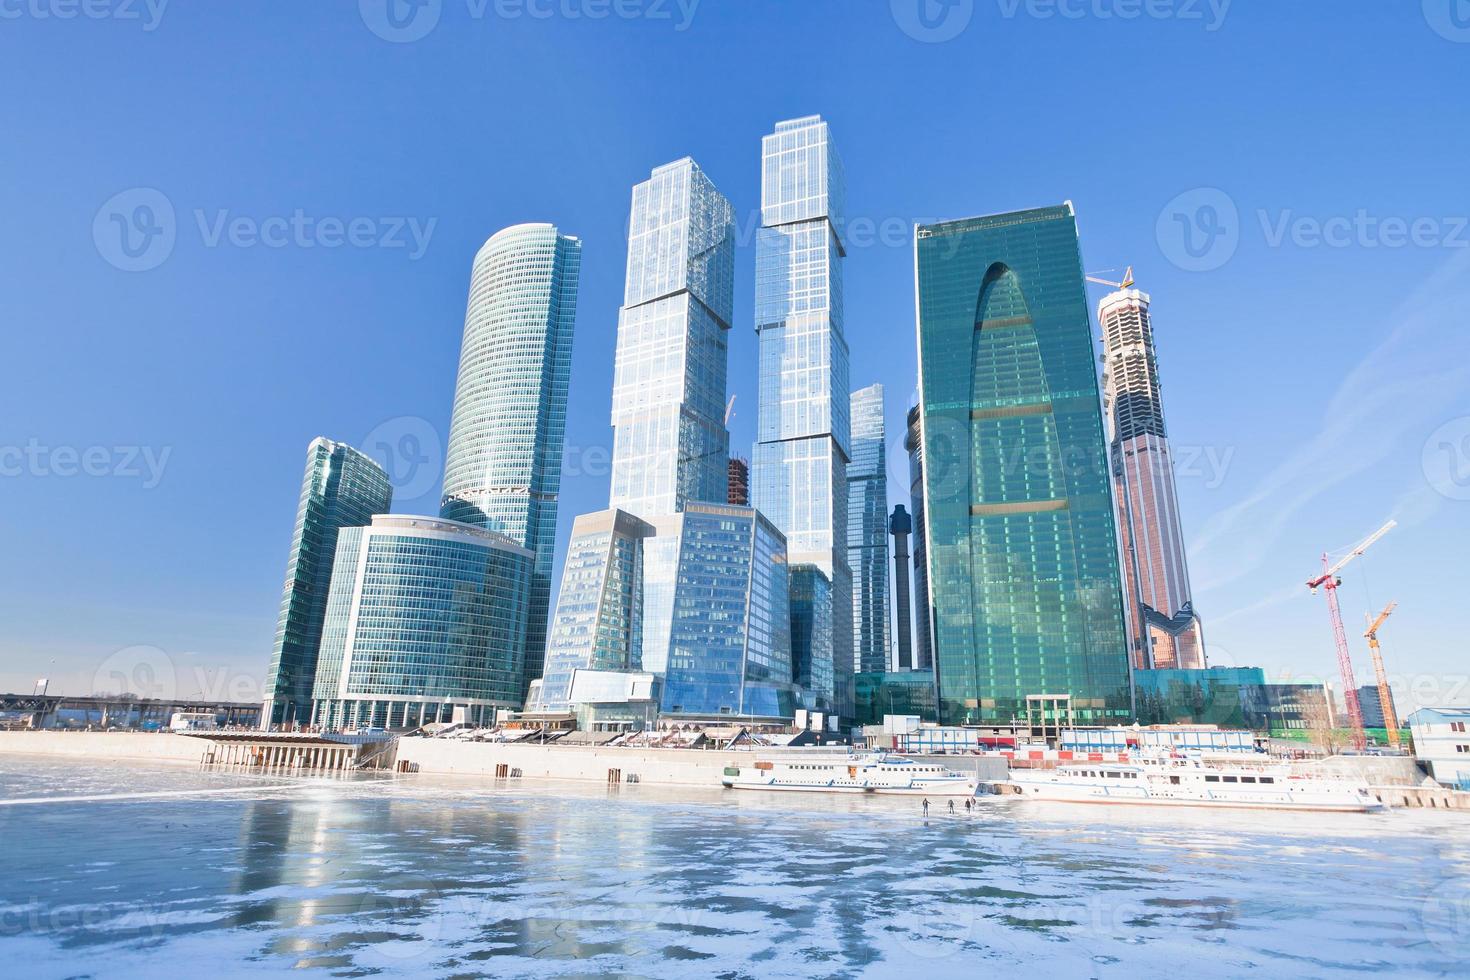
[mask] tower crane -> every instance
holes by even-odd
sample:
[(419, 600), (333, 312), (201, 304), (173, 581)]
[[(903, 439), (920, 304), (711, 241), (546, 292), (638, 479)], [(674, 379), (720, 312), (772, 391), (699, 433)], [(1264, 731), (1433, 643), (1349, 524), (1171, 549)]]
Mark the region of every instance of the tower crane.
[(1338, 573), (1363, 553), (1369, 547), (1396, 526), (1396, 521), (1391, 520), (1360, 543), (1333, 565), (1325, 552), (1322, 556), (1323, 573), (1305, 583), (1314, 595), (1320, 587), (1325, 589), (1344, 691), (1344, 700), (1348, 712), (1355, 748), (1362, 749), (1367, 744), (1349, 650), (1340, 612), (1337, 590), (1341, 583)]
[(1390, 602), (1378, 616), (1368, 626), (1363, 635), (1367, 638), (1375, 671), (1379, 700), (1387, 736), (1390, 746), (1396, 749), (1400, 746), (1399, 726), (1381, 654), (1377, 633), (1379, 629), (1396, 608), (1396, 602)]
[(724, 425), (728, 427), (734, 413), (734, 405), (738, 394), (732, 394), (728, 401), (724, 416)]
[(1126, 270), (1122, 282), (1115, 282), (1089, 275), (1085, 277), (1087, 281), (1120, 289), (1126, 289), (1131, 288), (1134, 284), (1133, 267), (1129, 266)]

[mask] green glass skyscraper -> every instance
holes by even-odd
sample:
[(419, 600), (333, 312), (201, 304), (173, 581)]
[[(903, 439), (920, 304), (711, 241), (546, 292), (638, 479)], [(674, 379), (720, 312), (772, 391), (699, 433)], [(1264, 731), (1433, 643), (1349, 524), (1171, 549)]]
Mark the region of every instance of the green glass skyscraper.
[(1093, 342), (1074, 212), (1069, 205), (918, 226), (915, 247), (927, 552), (940, 717), (946, 723), (986, 723), (1028, 718), (1096, 724), (1129, 720), (1129, 678), (1115, 527)]
[(324, 620), (339, 533), (342, 528), (368, 525), (374, 516), (391, 510), (392, 486), (380, 464), (346, 444), (319, 437), (310, 443), (291, 547), (262, 714), (262, 727), (308, 723)]

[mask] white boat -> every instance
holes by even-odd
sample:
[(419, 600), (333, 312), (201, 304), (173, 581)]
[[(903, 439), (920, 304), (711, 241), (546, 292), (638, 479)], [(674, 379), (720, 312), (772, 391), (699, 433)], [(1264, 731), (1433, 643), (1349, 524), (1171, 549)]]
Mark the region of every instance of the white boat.
[(1050, 769), (1012, 769), (1008, 782), (1025, 799), (1081, 803), (1349, 812), (1366, 812), (1382, 809), (1365, 782), (1294, 774), (1288, 766), (1233, 763), (1208, 764), (1196, 759), (1168, 759), (1134, 765), (1096, 762), (1069, 764)]
[(725, 788), (783, 791), (884, 794), (943, 797), (975, 796), (979, 783), (975, 776), (928, 763), (887, 755), (760, 760), (748, 765), (732, 765), (725, 768), (722, 781)]

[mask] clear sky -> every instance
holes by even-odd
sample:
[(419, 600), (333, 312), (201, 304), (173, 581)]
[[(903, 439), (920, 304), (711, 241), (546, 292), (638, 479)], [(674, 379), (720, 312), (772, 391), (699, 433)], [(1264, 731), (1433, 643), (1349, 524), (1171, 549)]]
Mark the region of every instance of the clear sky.
[(256, 698), (271, 646), (306, 445), (313, 436), (388, 443), (429, 462), (401, 469), (397, 511), (435, 513), (472, 254), (493, 231), (519, 221), (550, 221), (585, 241), (561, 510), (561, 545), (576, 514), (606, 506), (611, 371), (630, 187), (657, 165), (690, 154), (734, 203), (740, 221), (736, 321), (731, 337), (732, 446), (751, 445), (756, 398), (752, 268), (760, 138), (777, 120), (819, 112), (831, 122), (846, 164), (851, 248), (844, 270), (852, 386), (887, 386), (892, 503), (907, 499), (901, 420), (916, 380), (910, 223), (1074, 201), (1089, 271), (1135, 269), (1151, 296), (1196, 596), (1214, 663), (1263, 665), (1273, 677), (1336, 676), (1326, 607), (1302, 586), (1324, 549), (1343, 549), (1393, 515), (1401, 525), (1349, 571), (1342, 594), (1360, 681), (1372, 678), (1359, 624), (1367, 610), (1399, 600), (1382, 640), (1402, 700), (1470, 702), (1462, 561), (1470, 535), (1470, 181), (1470, 27), (1445, 0), (1214, 0), (641, 0), (426, 0), (416, 16), (405, 0), (319, 3), (0, 0), (0, 311), (5, 371), (0, 390), (0, 688), (27, 691), (39, 676), (72, 694), (146, 667), (182, 692)]

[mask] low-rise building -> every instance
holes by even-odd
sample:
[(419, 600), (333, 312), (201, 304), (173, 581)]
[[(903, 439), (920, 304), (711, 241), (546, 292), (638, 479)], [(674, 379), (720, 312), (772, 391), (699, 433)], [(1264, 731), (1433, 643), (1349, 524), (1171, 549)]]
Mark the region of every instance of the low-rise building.
[(1470, 790), (1470, 706), (1422, 708), (1410, 715), (1407, 722), (1411, 732), (1415, 757), (1438, 783), (1463, 790)]

